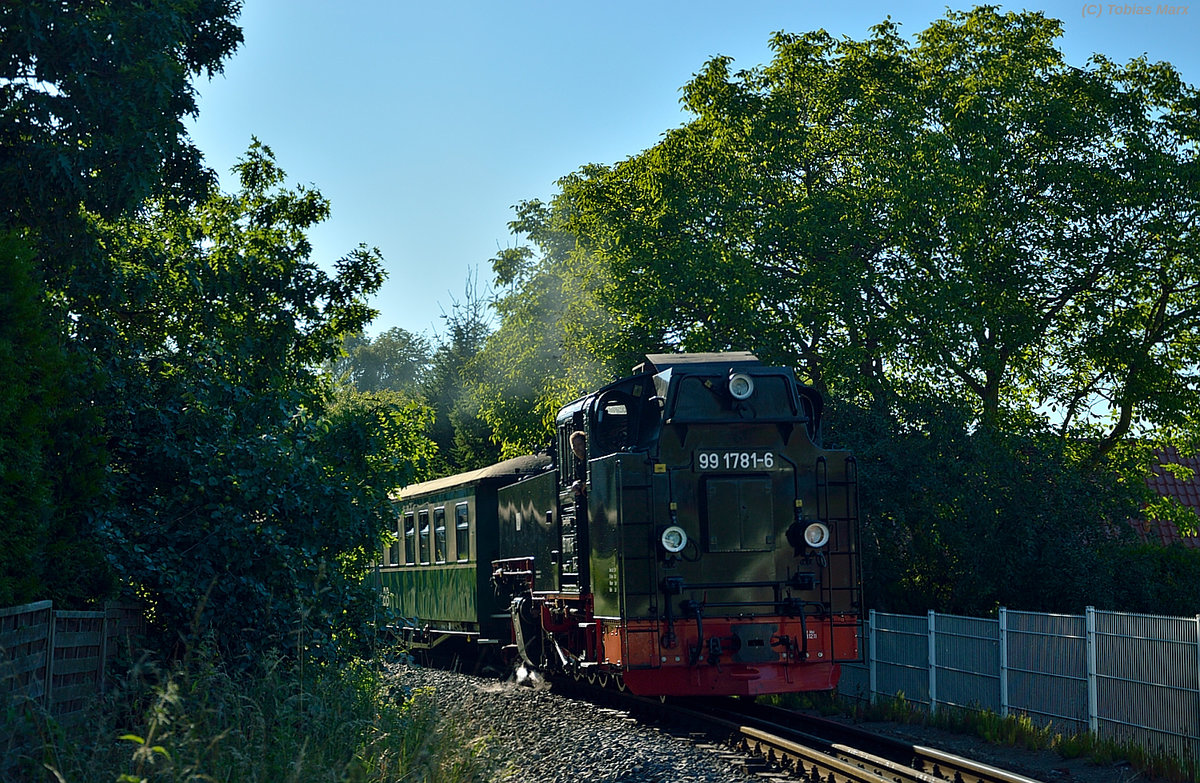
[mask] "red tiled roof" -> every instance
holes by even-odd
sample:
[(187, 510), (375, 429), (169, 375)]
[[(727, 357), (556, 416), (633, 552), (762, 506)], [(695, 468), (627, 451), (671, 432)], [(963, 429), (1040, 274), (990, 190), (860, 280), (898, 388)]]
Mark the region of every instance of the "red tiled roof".
[[(1153, 474), (1148, 480), (1149, 486), (1162, 496), (1173, 498), (1200, 514), (1200, 455), (1182, 456), (1175, 447), (1167, 447), (1158, 451)], [(1178, 543), (1186, 547), (1200, 549), (1200, 535), (1181, 535), (1174, 522), (1159, 520), (1142, 520), (1134, 523), (1140, 534), (1148, 541), (1160, 541), (1164, 544)], [(1160, 465), (1177, 464), (1194, 471), (1190, 479), (1179, 479)]]

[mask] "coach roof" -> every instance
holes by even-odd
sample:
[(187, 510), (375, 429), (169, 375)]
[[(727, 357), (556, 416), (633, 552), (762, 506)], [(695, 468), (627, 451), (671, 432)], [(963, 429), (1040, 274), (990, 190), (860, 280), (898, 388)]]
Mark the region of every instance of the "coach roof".
[(505, 479), (500, 483), (507, 483), (531, 475), (542, 472), (551, 466), (551, 458), (545, 454), (521, 456), (479, 469), (434, 479), (404, 487), (394, 495), (393, 499), (399, 501), (456, 487), (472, 485), (490, 479)]

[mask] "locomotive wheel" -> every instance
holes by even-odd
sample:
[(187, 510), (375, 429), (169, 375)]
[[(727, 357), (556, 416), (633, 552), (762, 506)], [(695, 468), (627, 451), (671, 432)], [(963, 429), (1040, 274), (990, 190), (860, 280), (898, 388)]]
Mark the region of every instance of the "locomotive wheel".
[(615, 674), (614, 677), (615, 684), (618, 691), (624, 693), (627, 687), (621, 674)]
[(588, 674), (586, 675), (586, 679), (589, 685), (595, 685), (597, 681), (597, 675), (593, 668), (593, 670), (589, 670)]
[(602, 672), (597, 677), (599, 684), (601, 688), (607, 688), (609, 683), (609, 676), (607, 672)]

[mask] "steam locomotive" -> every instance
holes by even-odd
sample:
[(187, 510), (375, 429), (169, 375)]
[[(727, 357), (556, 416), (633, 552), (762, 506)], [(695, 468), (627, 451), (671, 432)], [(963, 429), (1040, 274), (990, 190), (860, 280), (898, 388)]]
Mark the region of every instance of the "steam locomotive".
[(398, 495), (396, 540), (384, 548), (377, 572), (384, 605), (394, 610), (404, 639), (417, 648), (493, 651), (545, 671), (629, 689), (639, 695), (742, 695), (832, 689), (839, 679), (839, 661), (858, 660), (861, 604), (857, 515), (857, 475), (853, 456), (819, 446), (823, 400), (816, 391), (798, 383), (791, 369), (765, 366), (749, 353), (649, 355), (633, 374), (565, 406), (556, 418), (556, 442), (548, 452), (406, 487)]

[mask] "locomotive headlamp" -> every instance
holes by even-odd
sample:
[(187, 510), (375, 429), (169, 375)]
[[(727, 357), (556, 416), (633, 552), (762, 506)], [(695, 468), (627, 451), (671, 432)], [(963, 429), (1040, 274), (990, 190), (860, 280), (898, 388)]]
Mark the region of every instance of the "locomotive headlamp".
[(753, 394), (754, 388), (754, 381), (750, 376), (744, 373), (732, 373), (729, 378), (728, 387), (731, 395), (738, 400), (744, 400), (748, 398)]
[(818, 549), (825, 546), (830, 541), (830, 532), (828, 527), (824, 524), (820, 522), (813, 522), (806, 527), (804, 533), (805, 544), (814, 549)]
[(672, 525), (663, 530), (660, 537), (660, 542), (662, 546), (668, 553), (675, 554), (680, 552), (687, 546), (688, 538), (685, 530), (681, 527), (677, 525)]

